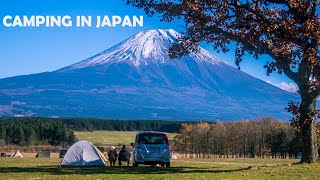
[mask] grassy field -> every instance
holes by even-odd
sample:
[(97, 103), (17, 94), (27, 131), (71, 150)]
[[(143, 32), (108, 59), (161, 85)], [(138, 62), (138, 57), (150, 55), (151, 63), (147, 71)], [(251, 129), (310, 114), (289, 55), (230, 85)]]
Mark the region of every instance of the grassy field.
[[(298, 160), (282, 159), (254, 159), (250, 158), (242, 159), (241, 158), (235, 159), (213, 158), (215, 159), (180, 159), (172, 161), (170, 168), (152, 167), (148, 166), (130, 167), (114, 167), (68, 168), (63, 168), (59, 167), (61, 159), (57, 158), (34, 158), (34, 153), (24, 154), (26, 158), (0, 158), (0, 179), (87, 179), (85, 180), (94, 179), (320, 179), (320, 163), (312, 164), (295, 164)], [(128, 144), (134, 140), (136, 132), (94, 131), (96, 132), (76, 132), (77, 139), (84, 139), (95, 143), (106, 144)], [(171, 140), (175, 134), (170, 134)]]
[[(171, 168), (166, 168), (143, 166), (137, 168), (131, 167), (111, 167), (89, 168), (62, 168), (58, 166), (61, 159), (55, 158), (48, 159), (26, 158), (0, 158), (0, 179), (121, 179), (125, 178), (130, 179), (320, 179), (320, 163), (310, 165), (306, 164), (300, 165), (290, 165), (296, 162), (295, 160), (283, 160), (263, 159), (181, 159), (173, 161)], [(267, 167), (273, 164), (278, 164), (278, 166)], [(257, 166), (257, 164), (264, 165), (266, 166)]]
[[(129, 144), (135, 141), (135, 136), (137, 132), (133, 131), (97, 131), (89, 132), (79, 131), (74, 133), (79, 140), (87, 140), (95, 144), (103, 144), (114, 145)], [(177, 134), (173, 133), (169, 133), (169, 139), (173, 139), (173, 137)]]

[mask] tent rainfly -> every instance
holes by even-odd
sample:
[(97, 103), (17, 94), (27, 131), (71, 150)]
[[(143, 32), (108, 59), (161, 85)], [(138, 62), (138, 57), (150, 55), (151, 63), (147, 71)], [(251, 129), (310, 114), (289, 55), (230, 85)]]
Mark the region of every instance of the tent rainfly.
[(18, 149), (13, 155), (12, 157), (23, 157), (23, 156)]
[(82, 140), (83, 141), (79, 141), (71, 146), (68, 150), (63, 159), (61, 162), (61, 166), (105, 166), (105, 162), (106, 160), (103, 154), (90, 142)]

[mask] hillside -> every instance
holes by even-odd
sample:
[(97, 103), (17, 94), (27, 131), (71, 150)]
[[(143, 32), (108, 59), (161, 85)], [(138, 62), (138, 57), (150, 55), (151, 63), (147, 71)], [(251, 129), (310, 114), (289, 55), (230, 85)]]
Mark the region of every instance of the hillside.
[(267, 116), (272, 115), (277, 118), (285, 119), (291, 116), (285, 111), (288, 101), (292, 99), (298, 99), (296, 95), (289, 93), (238, 70), (228, 65), (205, 50), (201, 48), (198, 53), (192, 53), (179, 59), (168, 59), (167, 50), (173, 41), (174, 43), (180, 35), (174, 30), (148, 30), (139, 33), (128, 39), (94, 56), (56, 71), (1, 79), (0, 84), (0, 116), (6, 116), (23, 115), (32, 116), (87, 117), (121, 119), (207, 120), (233, 120), (245, 118), (252, 118), (262, 115)]

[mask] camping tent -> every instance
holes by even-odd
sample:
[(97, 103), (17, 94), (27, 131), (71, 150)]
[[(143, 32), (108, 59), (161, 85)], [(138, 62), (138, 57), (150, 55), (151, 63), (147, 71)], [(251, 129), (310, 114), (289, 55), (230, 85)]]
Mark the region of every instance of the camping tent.
[(18, 149), (13, 155), (12, 157), (23, 157), (23, 156)]
[(34, 157), (41, 158), (52, 158), (53, 155), (52, 154), (50, 151), (42, 151), (38, 152), (38, 154)]
[(78, 141), (78, 142), (71, 146), (68, 150), (65, 156), (61, 162), (61, 166), (105, 166), (105, 162), (106, 160), (104, 156), (91, 142), (85, 141)]
[(176, 155), (172, 154), (171, 157), (171, 159), (175, 160), (178, 159)]

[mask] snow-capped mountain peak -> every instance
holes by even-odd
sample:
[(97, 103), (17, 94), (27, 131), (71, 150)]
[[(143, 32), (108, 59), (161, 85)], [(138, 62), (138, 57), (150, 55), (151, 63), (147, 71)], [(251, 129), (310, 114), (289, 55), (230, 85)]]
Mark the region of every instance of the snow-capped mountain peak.
[[(147, 66), (153, 63), (159, 64), (160, 63), (165, 63), (171, 59), (168, 56), (168, 49), (172, 43), (176, 42), (180, 35), (179, 33), (172, 29), (165, 30), (161, 29), (155, 30), (147, 30), (143, 31), (100, 53), (94, 56), (72, 65), (65, 68), (61, 69), (61, 71), (66, 71), (84, 68), (89, 67), (106, 65), (117, 62), (124, 61), (137, 67), (142, 66), (140, 65)], [(200, 51), (196, 53), (191, 53), (186, 57), (182, 57), (182, 59), (192, 59), (198, 61), (206, 61), (215, 64), (220, 64), (222, 61), (217, 58), (202, 48), (200, 48)]]
[[(82, 117), (90, 117), (114, 119), (151, 119), (174, 120), (213, 120), (217, 119), (228, 120), (236, 120), (257, 117), (261, 115), (267, 116), (271, 114), (278, 118), (290, 118), (290, 114), (283, 110), (290, 99), (295, 101), (299, 99), (295, 94), (291, 94), (267, 83), (246, 74), (222, 62), (203, 49), (196, 53), (192, 53), (181, 58), (172, 60), (167, 56), (167, 50), (173, 41), (177, 41), (178, 33), (173, 30), (149, 30), (141, 32), (130, 38), (99, 54), (80, 62), (57, 71), (9, 78), (0, 80), (0, 114), (21, 114), (25, 115), (32, 114), (39, 116)], [(12, 102), (22, 102), (17, 104)]]

